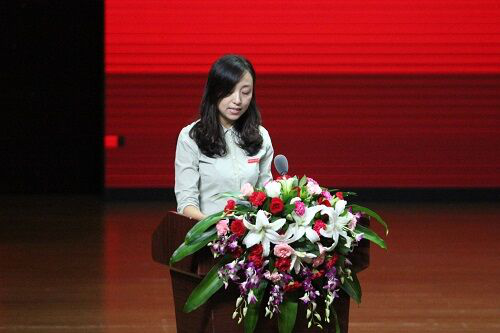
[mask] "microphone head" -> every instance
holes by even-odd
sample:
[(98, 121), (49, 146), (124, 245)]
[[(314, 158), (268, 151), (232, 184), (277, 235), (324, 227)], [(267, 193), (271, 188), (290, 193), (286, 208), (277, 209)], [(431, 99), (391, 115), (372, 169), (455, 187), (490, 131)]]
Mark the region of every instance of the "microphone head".
[(277, 155), (274, 159), (274, 165), (279, 175), (282, 176), (288, 173), (288, 163), (287, 158), (283, 155)]

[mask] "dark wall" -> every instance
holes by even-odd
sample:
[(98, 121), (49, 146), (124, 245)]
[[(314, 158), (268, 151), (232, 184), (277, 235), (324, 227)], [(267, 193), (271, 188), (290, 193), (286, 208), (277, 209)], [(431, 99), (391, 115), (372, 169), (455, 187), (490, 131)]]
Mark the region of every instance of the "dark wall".
[(104, 82), (103, 32), (104, 28), (104, 6), (102, 1), (18, 1), (9, 8), (2, 29), (7, 41), (7, 52), (9, 59), (5, 70), (8, 87), (2, 99), (5, 104), (2, 111), (2, 161), (0, 171), (3, 179), (0, 191), (4, 193), (101, 193), (103, 185), (103, 162)]

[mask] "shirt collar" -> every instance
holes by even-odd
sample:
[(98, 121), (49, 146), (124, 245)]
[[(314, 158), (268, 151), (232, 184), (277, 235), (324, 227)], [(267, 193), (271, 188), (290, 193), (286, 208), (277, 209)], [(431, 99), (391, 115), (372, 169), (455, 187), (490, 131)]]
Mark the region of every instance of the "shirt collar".
[(225, 128), (224, 126), (220, 125), (222, 128), (224, 135), (228, 134), (229, 132), (236, 133), (235, 128), (234, 130), (234, 126), (232, 126), (229, 128)]

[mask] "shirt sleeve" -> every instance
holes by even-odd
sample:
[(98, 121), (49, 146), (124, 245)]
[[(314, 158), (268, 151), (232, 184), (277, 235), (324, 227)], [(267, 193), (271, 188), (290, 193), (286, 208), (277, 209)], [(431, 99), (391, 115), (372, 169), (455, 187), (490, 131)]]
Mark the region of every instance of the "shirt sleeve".
[(274, 154), (274, 150), (272, 144), (271, 139), (268, 132), (265, 128), (261, 127), (261, 133), (263, 137), (263, 149), (265, 149), (264, 154), (260, 160), (260, 170), (259, 177), (257, 183), (257, 187), (263, 187), (265, 183), (266, 183), (272, 179), (271, 166)]
[(189, 132), (185, 127), (179, 135), (176, 148), (175, 163), (175, 193), (177, 204), (177, 211), (181, 214), (186, 206), (191, 205), (199, 208), (199, 182), (200, 178), (199, 169), (199, 154), (197, 145), (189, 136)]

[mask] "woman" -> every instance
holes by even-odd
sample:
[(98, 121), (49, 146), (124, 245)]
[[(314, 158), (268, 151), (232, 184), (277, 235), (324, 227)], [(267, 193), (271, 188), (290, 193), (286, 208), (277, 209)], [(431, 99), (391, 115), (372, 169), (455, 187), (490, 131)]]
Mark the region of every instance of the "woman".
[(271, 178), (271, 164), (274, 153), (270, 137), (266, 129), (261, 126), (261, 118), (256, 104), (255, 89), (255, 72), (250, 62), (241, 56), (233, 55), (226, 55), (217, 60), (211, 67), (206, 84), (200, 108), (200, 119), (182, 129), (177, 142), (175, 165), (175, 190), (178, 212), (198, 220), (223, 209), (228, 199), (215, 199), (216, 195), (223, 192), (237, 192), (246, 183), (256, 186), (261, 186)]

